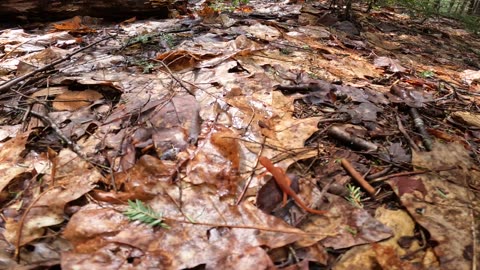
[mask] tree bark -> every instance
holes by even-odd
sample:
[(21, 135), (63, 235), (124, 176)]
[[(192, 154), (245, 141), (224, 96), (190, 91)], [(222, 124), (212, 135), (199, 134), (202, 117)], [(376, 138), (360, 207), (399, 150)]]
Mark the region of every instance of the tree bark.
[(172, 0), (0, 0), (0, 20), (10, 20), (16, 18), (23, 18), (29, 21), (49, 21), (68, 18), (77, 15), (86, 16), (101, 17), (107, 19), (126, 19), (133, 16), (142, 17), (158, 16), (164, 18), (168, 16), (168, 10), (180, 1)]

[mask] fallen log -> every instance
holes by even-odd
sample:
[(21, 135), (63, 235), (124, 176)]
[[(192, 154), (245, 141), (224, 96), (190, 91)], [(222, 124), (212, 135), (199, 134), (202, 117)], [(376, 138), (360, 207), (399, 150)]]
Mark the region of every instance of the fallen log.
[(79, 15), (84, 16), (100, 17), (106, 19), (126, 19), (133, 16), (142, 17), (154, 17), (166, 18), (170, 9), (176, 9), (178, 3), (184, 1), (168, 0), (110, 0), (106, 1), (90, 0), (0, 0), (0, 21), (8, 21), (22, 19), (30, 22), (35, 21), (51, 21), (64, 19)]

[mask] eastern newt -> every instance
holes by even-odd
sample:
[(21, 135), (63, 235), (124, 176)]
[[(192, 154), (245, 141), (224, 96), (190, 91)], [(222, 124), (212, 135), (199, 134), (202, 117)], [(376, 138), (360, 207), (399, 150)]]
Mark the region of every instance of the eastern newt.
[(291, 196), (299, 207), (310, 213), (322, 215), (329, 211), (317, 210), (308, 207), (292, 189), (290, 188), (291, 180), (285, 173), (282, 168), (277, 167), (266, 157), (263, 156), (259, 158), (259, 162), (265, 167), (267, 171), (271, 173), (277, 184), (284, 193), (283, 199), (285, 204), (287, 194), (288, 195)]

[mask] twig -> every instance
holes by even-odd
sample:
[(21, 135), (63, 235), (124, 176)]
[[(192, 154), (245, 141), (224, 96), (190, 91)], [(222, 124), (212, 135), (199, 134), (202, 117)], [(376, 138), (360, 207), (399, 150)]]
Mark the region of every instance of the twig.
[(289, 234), (293, 234), (311, 236), (335, 236), (339, 234), (335, 233), (318, 233), (299, 231), (299, 229), (280, 229), (269, 227), (263, 227), (252, 225), (241, 225), (220, 223), (194, 222), (182, 220), (175, 219), (164, 217), (164, 221), (171, 221), (188, 224), (193, 225), (203, 226), (218, 227), (222, 227), (242, 229), (250, 229), (264, 231), (283, 233)]
[(342, 141), (348, 144), (347, 146), (360, 149), (363, 150), (371, 151), (375, 151), (379, 148), (378, 147), (377, 145), (371, 142), (365, 140), (349, 133), (339, 127), (335, 126), (330, 127), (327, 132), (328, 136), (329, 136)]
[(155, 59), (153, 59), (151, 60), (160, 63), (167, 71), (172, 78), (179, 83), (181, 87), (185, 89), (187, 92), (193, 96), (195, 96), (195, 93), (183, 84), (183, 81), (176, 77), (170, 69), (163, 61)]
[(423, 120), (420, 116), (417, 110), (417, 109), (412, 107), (411, 109), (410, 107), (410, 113), (414, 122), (414, 124), (420, 134), (421, 135), (424, 146), (427, 151), (431, 151), (432, 149), (432, 141), (429, 134), (428, 133), (425, 128), (425, 125)]
[(420, 150), (419, 148), (411, 138), (407, 132), (406, 131), (401, 121), (401, 120), (397, 114), (396, 118), (398, 126), (399, 131), (403, 134), (408, 141), (411, 147), (417, 152), (421, 151)]
[(19, 252), (21, 245), (22, 231), (25, 221), (27, 215), (33, 206), (37, 203), (39, 199), (49, 191), (56, 187), (55, 186), (51, 186), (41, 193), (32, 202), (27, 208), (23, 214), (20, 220), (18, 225), (16, 243), (14, 257), (15, 258), (18, 263), (19, 261)]
[[(410, 176), (415, 175), (428, 173), (433, 171), (431, 170), (420, 170), (422, 171), (405, 172), (392, 174), (374, 179), (371, 181), (370, 182), (374, 183), (381, 182), (387, 180), (391, 178), (405, 176)], [(449, 168), (447, 169), (443, 169), (446, 170), (450, 170), (454, 168)]]
[[(255, 164), (251, 173), (248, 180), (247, 180), (245, 185), (242, 191), (235, 204), (235, 205), (239, 205), (243, 199), (244, 195), (245, 197), (246, 192), (249, 187), (251, 182), (253, 179), (253, 174), (255, 173), (255, 169), (258, 165), (259, 164), (259, 160), (257, 157)], [(262, 153), (262, 151), (261, 151), (258, 156), (260, 157)], [(266, 139), (266, 137), (265, 136), (264, 139), (264, 143)], [(263, 143), (262, 146), (264, 145)], [(263, 151), (263, 146), (262, 149)]]
[(320, 131), (320, 130), (317, 131), (311, 136), (306, 140), (305, 141), (304, 145), (307, 146), (311, 145), (320, 138), (320, 136), (331, 128), (333, 124), (331, 124), (327, 126), (327, 127)]
[(376, 173), (368, 175), (365, 177), (367, 181), (368, 180), (375, 179), (383, 176), (390, 172), (392, 169), (393, 165), (389, 165), (388, 167)]
[(359, 184), (367, 191), (371, 197), (375, 199), (375, 195), (376, 191), (375, 190), (362, 176), (357, 170), (355, 170), (349, 161), (345, 159), (341, 159), (341, 163), (344, 168), (352, 177)]
[(81, 151), (80, 147), (65, 135), (63, 133), (59, 127), (55, 124), (53, 120), (46, 116), (38, 113), (34, 111), (30, 111), (26, 109), (20, 107), (14, 106), (3, 105), (3, 107), (11, 109), (19, 110), (21, 111), (28, 112), (32, 115), (40, 119), (46, 125), (51, 127), (55, 132), (60, 139), (65, 142), (70, 149), (80, 157), (85, 160), (89, 160), (88, 159), (85, 154)]
[(115, 36), (108, 36), (90, 44), (73, 52), (73, 53), (69, 54), (64, 57), (53, 62), (49, 64), (37, 69), (23, 75), (14, 79), (8, 81), (0, 85), (0, 94), (5, 92), (9, 90), (9, 88), (26, 79), (33, 76), (34, 75), (43, 71), (45, 71), (53, 67), (58, 64), (68, 60), (73, 56), (98, 44)]
[(31, 41), (33, 39), (29, 39), (27, 40), (23, 42), (22, 42), (16, 46), (8, 52), (1, 57), (0, 56), (0, 60), (6, 59), (9, 55), (15, 52), (18, 48), (27, 43)]

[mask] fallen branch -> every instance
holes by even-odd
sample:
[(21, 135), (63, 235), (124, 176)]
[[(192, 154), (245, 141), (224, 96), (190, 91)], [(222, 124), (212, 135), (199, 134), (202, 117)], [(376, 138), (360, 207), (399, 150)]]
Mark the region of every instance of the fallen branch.
[(36, 117), (40, 119), (45, 125), (50, 126), (61, 140), (66, 143), (69, 149), (70, 149), (80, 157), (85, 160), (89, 160), (88, 159), (84, 153), (83, 153), (78, 145), (65, 135), (63, 133), (56, 123), (48, 117), (31, 110), (18, 107), (14, 106), (2, 105), (5, 109), (6, 108), (23, 111)]
[(343, 130), (339, 127), (335, 126), (330, 127), (327, 132), (328, 136), (329, 136), (347, 143), (347, 146), (354, 148), (357, 148), (361, 150), (372, 151), (376, 151), (379, 147), (375, 144), (353, 135)]
[(28, 78), (33, 76), (38, 73), (45, 71), (65, 61), (69, 60), (73, 56), (98, 44), (115, 36), (108, 36), (90, 44), (73, 52), (73, 53), (69, 54), (64, 57), (53, 62), (49, 64), (37, 69), (23, 75), (14, 79), (12, 79), (0, 85), (0, 94), (8, 91), (11, 87)]

